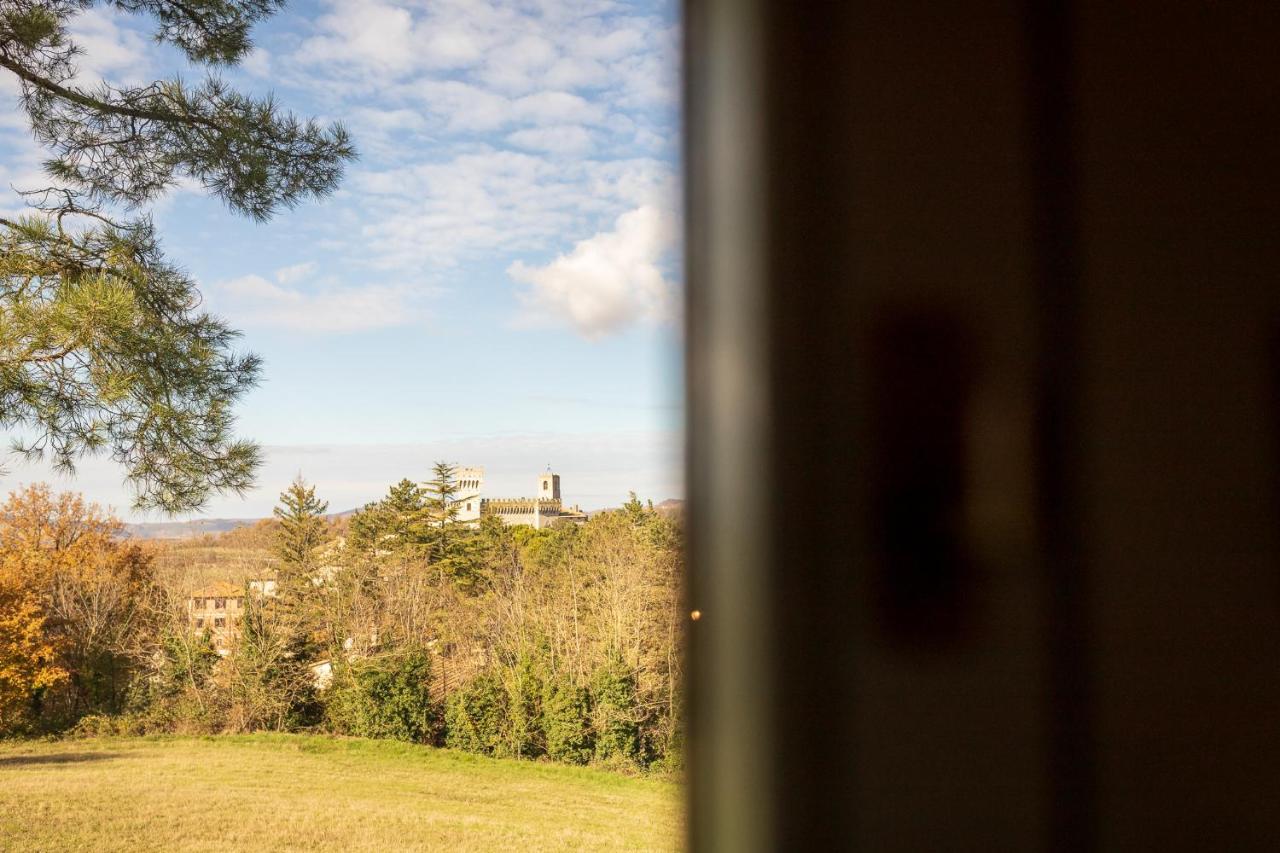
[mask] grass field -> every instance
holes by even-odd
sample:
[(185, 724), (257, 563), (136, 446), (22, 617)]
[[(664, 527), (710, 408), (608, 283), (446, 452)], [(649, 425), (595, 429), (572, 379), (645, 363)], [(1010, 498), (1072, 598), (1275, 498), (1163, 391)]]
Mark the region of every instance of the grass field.
[(495, 759), (386, 741), (343, 740), (299, 735), (256, 735), (201, 738), (152, 738), (0, 743), (0, 851), (124, 850), (455, 850), (673, 850), (681, 847), (681, 804), (678, 784), (668, 779), (631, 777), (592, 769)]

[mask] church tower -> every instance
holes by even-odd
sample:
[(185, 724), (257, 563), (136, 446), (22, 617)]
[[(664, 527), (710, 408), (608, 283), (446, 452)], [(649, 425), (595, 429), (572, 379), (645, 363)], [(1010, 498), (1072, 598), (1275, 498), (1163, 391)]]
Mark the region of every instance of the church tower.
[(553, 499), (556, 501), (561, 501), (560, 479), (560, 475), (548, 471), (540, 475), (537, 496), (540, 499)]
[(482, 497), (485, 473), (483, 467), (459, 467), (455, 473), (455, 481), (457, 488), (457, 500), (458, 520), (466, 522), (477, 521), (481, 517)]

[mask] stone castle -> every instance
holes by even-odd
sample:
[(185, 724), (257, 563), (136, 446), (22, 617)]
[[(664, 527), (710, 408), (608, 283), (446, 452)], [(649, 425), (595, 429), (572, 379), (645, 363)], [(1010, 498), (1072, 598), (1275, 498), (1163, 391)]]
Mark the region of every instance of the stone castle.
[(576, 506), (566, 508), (562, 502), (560, 476), (549, 471), (539, 475), (536, 497), (490, 498), (483, 496), (485, 471), (483, 467), (461, 467), (457, 471), (459, 521), (478, 522), (482, 516), (499, 516), (507, 525), (528, 525), (539, 529), (558, 522), (583, 523), (588, 515)]

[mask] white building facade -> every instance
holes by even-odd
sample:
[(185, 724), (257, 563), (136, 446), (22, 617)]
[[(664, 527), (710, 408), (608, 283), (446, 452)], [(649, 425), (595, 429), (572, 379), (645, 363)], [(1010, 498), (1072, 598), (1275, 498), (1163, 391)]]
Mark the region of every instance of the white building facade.
[(560, 522), (582, 523), (588, 516), (576, 506), (566, 508), (562, 502), (561, 479), (558, 474), (548, 471), (539, 475), (535, 497), (506, 497), (490, 498), (484, 496), (484, 467), (458, 467), (455, 477), (458, 488), (456, 502), (459, 520), (478, 523), (482, 516), (498, 516), (507, 525), (528, 525), (538, 529)]

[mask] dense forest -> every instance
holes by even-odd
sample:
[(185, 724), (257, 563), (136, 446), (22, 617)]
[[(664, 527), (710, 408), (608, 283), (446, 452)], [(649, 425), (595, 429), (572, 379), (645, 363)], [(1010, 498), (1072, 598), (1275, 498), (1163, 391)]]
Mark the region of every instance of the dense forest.
[[(459, 521), (453, 467), (439, 463), (428, 482), (400, 481), (382, 499), (345, 518), (332, 519), (313, 488), (299, 480), (283, 493), (273, 519), (216, 537), (176, 544), (139, 543), (125, 538), (123, 524), (77, 497), (34, 485), (11, 495), (0, 509), (0, 737), (52, 733), (120, 734), (303, 731), (409, 740), (491, 755), (644, 768), (678, 766), (681, 754), (682, 536), (681, 521), (635, 499), (580, 523), (542, 528), (507, 526), (494, 516), (469, 524)], [(240, 590), (243, 606), (230, 633), (221, 637), (192, 619), (192, 592), (213, 579)], [(257, 582), (275, 580), (269, 594)]]

